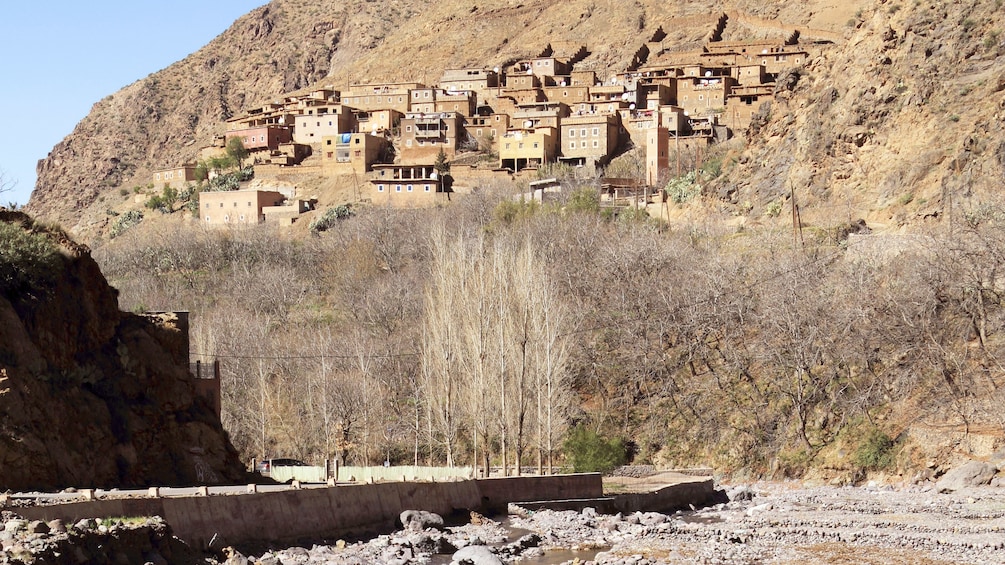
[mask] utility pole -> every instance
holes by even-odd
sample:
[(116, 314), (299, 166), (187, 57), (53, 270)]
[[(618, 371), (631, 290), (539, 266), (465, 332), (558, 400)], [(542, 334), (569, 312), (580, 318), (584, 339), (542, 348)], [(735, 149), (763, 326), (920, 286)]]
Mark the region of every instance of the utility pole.
[(793, 231), (795, 243), (800, 247), (804, 246), (800, 215), (798, 205), (796, 201), (794, 186), (790, 184), (790, 195), (792, 210)]

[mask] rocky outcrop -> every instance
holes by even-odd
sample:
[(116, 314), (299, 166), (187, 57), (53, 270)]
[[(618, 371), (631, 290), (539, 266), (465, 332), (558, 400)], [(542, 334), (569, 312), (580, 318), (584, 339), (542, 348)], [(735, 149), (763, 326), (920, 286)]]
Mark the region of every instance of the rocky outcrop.
[[(0, 465), (0, 489), (25, 490), (49, 490), (67, 487), (117, 487), (217, 483), (241, 480), (245, 472), (210, 403), (195, 393), (195, 382), (188, 370), (187, 352), (178, 343), (185, 340), (176, 324), (118, 311), (117, 291), (109, 286), (86, 247), (75, 243), (59, 230), (39, 225), (23, 213), (0, 211), (0, 262), (8, 276), (0, 277)], [(31, 255), (17, 255), (18, 246), (33, 246)]]

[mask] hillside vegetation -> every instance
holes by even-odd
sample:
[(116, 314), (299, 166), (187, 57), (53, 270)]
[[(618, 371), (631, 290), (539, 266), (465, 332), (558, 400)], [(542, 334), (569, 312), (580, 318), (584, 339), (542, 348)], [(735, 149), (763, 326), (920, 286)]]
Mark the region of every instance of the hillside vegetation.
[[(290, 240), (266, 227), (237, 231), (130, 232), (98, 251), (98, 258), (130, 308), (183, 308), (193, 311), (193, 349), (223, 361), (226, 427), (245, 456), (283, 454), (316, 460), (337, 455), (350, 462), (411, 461), (511, 464), (519, 451), (524, 465), (564, 464), (560, 438), (567, 427), (578, 425), (627, 442), (635, 461), (672, 465), (710, 464), (723, 471), (855, 479), (870, 471), (912, 473), (934, 461), (942, 467), (961, 455), (981, 456), (1001, 441), (1002, 309), (998, 276), (1005, 260), (1001, 207), (960, 218), (956, 229), (922, 238), (847, 238), (854, 229), (807, 232), (799, 245), (789, 230), (725, 230), (723, 219), (664, 231), (651, 221), (628, 213), (613, 221), (580, 200), (563, 208), (516, 205), (478, 194), (447, 208), (427, 211), (362, 210), (314, 239)], [(931, 435), (941, 425), (971, 432), (962, 443)]]

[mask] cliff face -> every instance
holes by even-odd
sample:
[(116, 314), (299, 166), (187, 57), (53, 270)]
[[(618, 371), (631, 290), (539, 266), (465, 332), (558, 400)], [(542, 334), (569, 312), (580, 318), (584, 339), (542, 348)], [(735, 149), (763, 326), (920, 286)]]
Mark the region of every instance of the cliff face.
[[(22, 490), (73, 487), (121, 487), (155, 485), (208, 484), (241, 480), (245, 472), (210, 403), (195, 394), (194, 381), (187, 368), (186, 338), (169, 318), (157, 320), (118, 311), (117, 292), (108, 285), (86, 247), (74, 243), (58, 231), (39, 226), (23, 213), (0, 211), (0, 345), (0, 489)], [(27, 260), (17, 255), (17, 247), (31, 244), (44, 249)]]

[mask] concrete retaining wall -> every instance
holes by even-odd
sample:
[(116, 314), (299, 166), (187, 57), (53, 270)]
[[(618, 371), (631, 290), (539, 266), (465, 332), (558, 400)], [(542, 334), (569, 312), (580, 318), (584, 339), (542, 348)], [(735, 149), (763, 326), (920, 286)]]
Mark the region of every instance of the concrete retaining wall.
[(431, 482), (387, 483), (316, 488), (268, 493), (159, 498), (128, 498), (20, 508), (15, 511), (31, 520), (50, 520), (58, 518), (70, 524), (84, 518), (124, 517), (152, 515), (162, 516), (171, 526), (176, 536), (197, 548), (205, 548), (215, 534), (218, 540), (214, 546), (269, 542), (287, 542), (305, 539), (331, 538), (391, 530), (401, 512), (408, 509), (425, 510), (447, 515), (457, 510), (479, 510), (487, 512), (506, 508), (506, 503), (559, 498), (594, 498), (602, 495), (602, 483), (600, 474), (582, 474), (533, 477), (513, 477), (437, 483)]
[(566, 510), (580, 511), (588, 506), (594, 508), (599, 512), (607, 514), (641, 512), (670, 512), (681, 509), (688, 509), (691, 505), (700, 506), (712, 501), (715, 494), (714, 482), (712, 478), (705, 480), (694, 480), (666, 486), (653, 492), (620, 494), (613, 496), (589, 498), (574, 498), (532, 501), (519, 505), (531, 510), (548, 509), (559, 511)]

